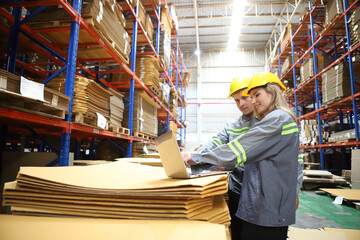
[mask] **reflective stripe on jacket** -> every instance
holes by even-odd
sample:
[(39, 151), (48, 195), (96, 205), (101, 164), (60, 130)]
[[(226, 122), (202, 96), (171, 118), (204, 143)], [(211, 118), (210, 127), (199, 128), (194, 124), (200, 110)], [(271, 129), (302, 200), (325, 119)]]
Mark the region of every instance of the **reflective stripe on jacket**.
[[(197, 152), (200, 153), (210, 152), (214, 149), (224, 144), (227, 144), (241, 135), (248, 132), (251, 127), (254, 123), (258, 121), (256, 118), (253, 118), (242, 115), (237, 119), (227, 123), (221, 132), (220, 132), (210, 140), (204, 144)], [(229, 178), (229, 189), (236, 193), (240, 195), (243, 178), (244, 166), (241, 166), (234, 169)]]

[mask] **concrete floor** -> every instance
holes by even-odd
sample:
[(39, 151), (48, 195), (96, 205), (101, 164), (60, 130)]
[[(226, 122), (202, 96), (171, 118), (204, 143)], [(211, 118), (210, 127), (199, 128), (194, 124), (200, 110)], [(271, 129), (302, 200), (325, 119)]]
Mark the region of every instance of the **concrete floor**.
[(360, 211), (353, 207), (348, 206), (344, 205), (337, 205), (332, 203), (334, 199), (326, 195), (320, 195), (315, 193), (315, 191), (302, 191), (299, 195), (299, 199), (300, 203), (297, 211), (296, 218), (296, 224), (292, 225), (292, 226), (300, 228), (310, 228), (315, 229), (323, 227), (338, 228), (351, 229), (355, 229), (360, 230)]

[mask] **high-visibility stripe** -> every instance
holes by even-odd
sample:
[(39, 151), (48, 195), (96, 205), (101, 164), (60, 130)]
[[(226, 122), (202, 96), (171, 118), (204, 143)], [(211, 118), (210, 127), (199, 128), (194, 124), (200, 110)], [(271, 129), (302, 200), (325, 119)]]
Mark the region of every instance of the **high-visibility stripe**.
[(227, 133), (235, 135), (241, 135), (246, 133), (249, 131), (245, 131), (244, 129), (244, 131), (239, 133), (227, 131)]
[(240, 163), (238, 160), (238, 164), (234, 166), (236, 167), (240, 166), (239, 165), (243, 165), (246, 161), (247, 160), (245, 151), (242, 146), (238, 141), (234, 141), (235, 144), (241, 152), (242, 154), (243, 163), (242, 161), (241, 164)]
[(301, 154), (299, 154), (298, 157), (298, 162), (303, 162), (303, 158)]
[(297, 126), (297, 124), (295, 123), (291, 123), (284, 125), (282, 128), (283, 130), (287, 128), (294, 127), (292, 126)]
[(212, 140), (215, 144), (217, 146), (221, 146), (223, 144), (221, 140), (219, 138), (213, 137)]
[(296, 132), (298, 132), (299, 131), (297, 127), (295, 128), (284, 131), (282, 131), (281, 135), (285, 135), (290, 134)]
[(237, 158), (237, 162), (236, 166), (238, 166), (241, 162), (240, 154), (232, 144), (231, 142), (229, 143), (228, 144), (229, 148), (234, 152)]
[(236, 129), (228, 127), (227, 129), (231, 130), (235, 132), (240, 132), (245, 129), (250, 129), (250, 127), (244, 127), (240, 129)]

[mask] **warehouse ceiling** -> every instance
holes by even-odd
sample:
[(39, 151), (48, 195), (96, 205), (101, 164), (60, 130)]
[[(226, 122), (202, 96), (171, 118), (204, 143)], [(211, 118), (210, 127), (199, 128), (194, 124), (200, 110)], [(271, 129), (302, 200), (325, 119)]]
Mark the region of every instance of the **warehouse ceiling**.
[[(176, 10), (179, 20), (179, 40), (182, 51), (195, 51), (197, 48), (197, 34), (200, 51), (218, 50), (219, 51), (226, 50), (227, 48), (231, 26), (232, 14), (234, 11), (233, 0), (172, 0), (175, 5)], [(308, 0), (306, 1), (297, 0), (293, 1), (269, 0), (234, 0), (245, 3), (242, 15), (242, 23), (240, 31), (238, 42), (238, 49), (259, 49), (263, 50), (268, 46), (277, 42), (282, 29), (285, 27), (289, 19), (294, 23), (298, 23), (300, 14), (308, 4)], [(197, 8), (193, 8), (196, 4)]]

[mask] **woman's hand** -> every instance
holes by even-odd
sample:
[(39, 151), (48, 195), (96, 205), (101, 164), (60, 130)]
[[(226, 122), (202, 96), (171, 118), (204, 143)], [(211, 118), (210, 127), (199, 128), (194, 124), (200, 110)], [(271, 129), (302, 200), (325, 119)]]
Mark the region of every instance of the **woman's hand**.
[(186, 166), (186, 167), (190, 167), (191, 165), (195, 165), (196, 163), (196, 162), (192, 160), (192, 157), (190, 152), (181, 152), (181, 156)]

